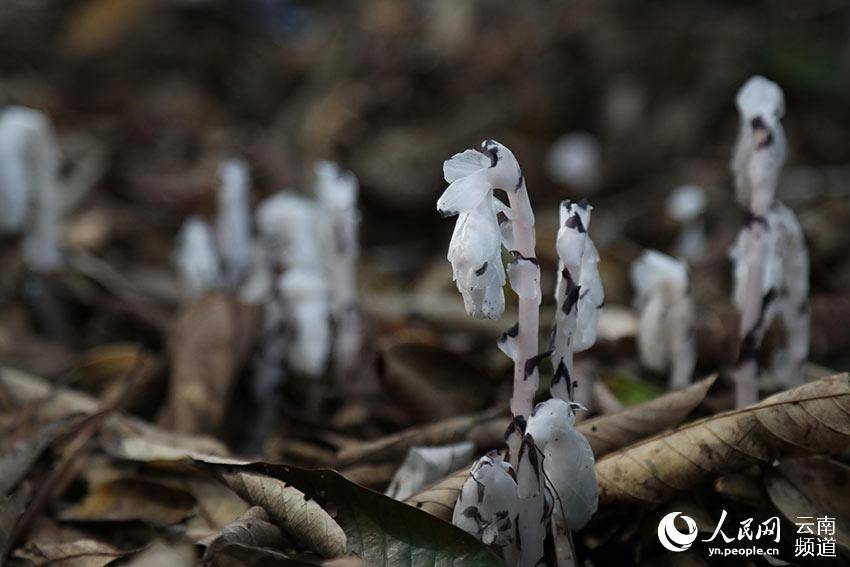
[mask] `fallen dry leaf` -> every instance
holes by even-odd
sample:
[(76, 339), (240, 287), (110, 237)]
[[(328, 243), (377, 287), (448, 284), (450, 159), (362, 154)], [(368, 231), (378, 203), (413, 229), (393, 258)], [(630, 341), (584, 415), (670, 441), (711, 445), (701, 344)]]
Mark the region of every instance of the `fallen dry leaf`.
[(754, 406), (699, 420), (618, 451), (597, 462), (596, 468), (601, 504), (628, 503), (658, 503), (692, 488), (708, 478), (780, 458), (815, 453), (832, 453), (842, 451), (850, 440), (850, 377), (845, 373), (813, 382), (773, 396)]
[(31, 543), (24, 547), (14, 551), (14, 557), (29, 561), (34, 566), (50, 565), (52, 567), (102, 567), (119, 558), (127, 556), (130, 552), (122, 551), (106, 543), (91, 539), (83, 539), (72, 542), (54, 544), (38, 543)]
[(338, 557), (346, 552), (346, 536), (342, 529), (330, 515), (313, 500), (307, 500), (302, 492), (276, 479), (253, 472), (225, 472), (218, 473), (222, 480), (235, 492), (251, 504), (263, 507), (274, 522), (285, 530), (294, 540), (302, 543), (317, 553), (328, 558)]
[(253, 506), (233, 522), (225, 526), (219, 534), (198, 542), (207, 548), (203, 556), (203, 560), (212, 560), (221, 548), (230, 544), (238, 544), (260, 548), (270, 547), (275, 548), (281, 548), (285, 542), (279, 527), (269, 522), (268, 516), (264, 508), (257, 506)]
[(792, 524), (798, 521), (798, 517), (814, 516), (821, 517), (826, 516), (839, 519), (835, 523), (835, 542), (850, 551), (850, 529), (845, 520), (850, 517), (850, 467), (827, 457), (814, 457), (782, 460), (777, 467), (770, 468), (765, 474), (765, 487), (772, 502)]
[(619, 412), (590, 419), (580, 423), (577, 427), (588, 439), (597, 459), (612, 451), (663, 430), (680, 422), (698, 406), (716, 380), (717, 376), (712, 375), (686, 388), (668, 393), (638, 405), (629, 407)]
[(169, 384), (170, 393), (163, 422), (179, 433), (201, 433), (216, 431), (224, 419), (246, 344), (252, 336), (254, 310), (223, 294), (213, 293), (202, 297), (185, 308), (179, 315), (170, 335), (168, 343), (171, 372)]
[(114, 522), (141, 521), (156, 525), (170, 525), (179, 523), (194, 513), (196, 502), (191, 494), (179, 489), (141, 479), (125, 478), (103, 483), (93, 488), (84, 499), (62, 512), (58, 517), (64, 521), (81, 521)]
[(57, 419), (43, 426), (30, 438), (18, 441), (10, 447), (6, 448), (0, 458), (0, 494), (8, 494), (28, 474), (32, 466), (44, 451), (67, 427), (69, 423), (67, 419)]
[(127, 567), (192, 567), (196, 565), (196, 553), (194, 547), (190, 544), (182, 542), (167, 543), (158, 539), (152, 543), (142, 552), (135, 556), (127, 563)]
[(4, 564), (13, 543), (14, 532), (18, 521), (25, 511), (30, 491), (26, 484), (20, 487), (12, 494), (8, 496), (0, 496), (0, 565)]

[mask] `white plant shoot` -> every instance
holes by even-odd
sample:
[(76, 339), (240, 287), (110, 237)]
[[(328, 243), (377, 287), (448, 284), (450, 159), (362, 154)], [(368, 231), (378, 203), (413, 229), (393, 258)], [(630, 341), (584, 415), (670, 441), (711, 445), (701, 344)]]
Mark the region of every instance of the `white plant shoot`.
[(5, 108), (0, 115), (0, 232), (16, 234), (24, 231), (23, 256), (28, 267), (34, 271), (45, 272), (54, 271), (62, 266), (62, 258), (59, 241), (61, 205), (59, 191), (60, 152), (49, 119), (42, 112), (19, 106)]
[[(588, 233), (592, 208), (585, 200), (578, 203), (565, 201), (560, 204), (559, 227), (556, 244), (559, 260), (555, 298), (556, 302), (555, 323), (552, 336), (552, 362), (555, 372), (550, 388), (552, 396), (567, 401), (575, 401), (573, 363), (573, 353), (588, 349), (595, 343), (597, 326), (604, 299), (604, 292), (598, 270), (599, 255)], [(579, 401), (585, 406), (589, 403), (591, 391), (590, 384), (585, 384)]]
[(183, 296), (188, 299), (194, 298), (208, 291), (219, 288), (222, 282), (220, 260), (217, 252), (211, 227), (203, 220), (194, 216), (187, 219), (182, 226), (177, 238), (177, 246), (173, 259), (178, 274)]
[(777, 84), (760, 76), (753, 76), (738, 92), (736, 103), (740, 117), (739, 133), (731, 163), (738, 203), (748, 208), (748, 216), (740, 237), (737, 261), (746, 267), (740, 268), (745, 275), (740, 287), (740, 343), (735, 372), (737, 407), (744, 407), (758, 402), (758, 360), (762, 340), (766, 327), (766, 314), (776, 295), (776, 289), (765, 290), (764, 285), (771, 251), (772, 239), (768, 218), (774, 200), (779, 177), (787, 152), (784, 130), (780, 120), (784, 114), (784, 95)]
[(335, 371), (340, 378), (350, 375), (356, 364), (361, 345), (361, 328), (357, 295), (357, 262), (359, 255), (358, 227), (360, 219), (360, 213), (357, 206), (358, 192), (358, 182), (353, 173), (340, 169), (335, 163), (321, 161), (315, 168), (317, 197), (321, 213), (320, 217), (325, 258), (329, 275), (331, 296), (331, 307), (335, 330), (333, 353)]
[(689, 280), (687, 263), (654, 250), (647, 250), (631, 266), (631, 280), (635, 293), (635, 307), (640, 313), (637, 341), (641, 362), (648, 368), (659, 373), (669, 369), (669, 388), (674, 389), (684, 388), (691, 383), (696, 362), (696, 350), (694, 338), (694, 307), (689, 292)]
[(238, 286), (250, 271), (252, 258), (251, 247), (252, 233), (250, 203), (250, 181), (247, 163), (240, 159), (231, 159), (222, 163), (219, 170), (220, 184), (218, 196), (218, 209), (215, 228), (226, 283), (230, 286)]
[(676, 242), (676, 254), (691, 262), (697, 262), (703, 259), (707, 252), (707, 246), (704, 222), (701, 218), (706, 208), (706, 196), (703, 188), (696, 185), (682, 185), (673, 190), (666, 201), (666, 211), (668, 216), (681, 224), (682, 228)]

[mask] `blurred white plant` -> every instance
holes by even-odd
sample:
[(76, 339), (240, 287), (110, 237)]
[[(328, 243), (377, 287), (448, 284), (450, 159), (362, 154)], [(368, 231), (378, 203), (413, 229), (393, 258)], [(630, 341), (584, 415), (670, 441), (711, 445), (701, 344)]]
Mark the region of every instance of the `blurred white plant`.
[(704, 189), (696, 185), (684, 185), (673, 189), (666, 202), (666, 211), (668, 216), (683, 225), (676, 242), (676, 254), (692, 262), (697, 262), (703, 259), (707, 252), (707, 246), (704, 223), (702, 217), (706, 207), (706, 197)]
[(601, 151), (599, 142), (593, 135), (585, 132), (578, 132), (565, 135), (557, 139), (549, 150), (546, 160), (546, 167), (549, 177), (557, 183), (563, 185), (583, 194), (594, 192), (599, 188), (601, 177)]
[(587, 382), (579, 392), (574, 392), (573, 353), (588, 349), (595, 343), (599, 316), (604, 302), (604, 292), (598, 270), (599, 255), (588, 233), (592, 208), (585, 200), (578, 203), (563, 201), (560, 206), (559, 223), (556, 246), (559, 260), (555, 298), (556, 302), (555, 323), (552, 336), (552, 361), (555, 372), (550, 388), (552, 396), (567, 401), (576, 401), (589, 407), (593, 385)]
[(348, 377), (356, 365), (361, 346), (361, 329), (357, 295), (357, 262), (359, 255), (358, 227), (360, 219), (360, 213), (357, 206), (358, 192), (358, 181), (352, 172), (342, 170), (332, 162), (320, 162), (315, 166), (316, 182), (316, 192), (321, 213), (320, 217), (324, 255), (331, 285), (331, 306), (335, 330), (333, 352), (335, 371), (340, 378)]
[(777, 84), (760, 76), (754, 76), (747, 81), (737, 94), (736, 103), (740, 117), (739, 132), (731, 164), (736, 187), (736, 197), (740, 205), (748, 207), (748, 217), (738, 241), (735, 256), (737, 264), (734, 272), (742, 274), (735, 294), (741, 311), (739, 352), (735, 373), (737, 407), (743, 407), (756, 403), (758, 399), (758, 358), (767, 318), (767, 312), (776, 294), (775, 288), (765, 291), (765, 280), (770, 280), (769, 268), (773, 238), (768, 219), (774, 200), (780, 173), (786, 157), (787, 150), (784, 130), (780, 120), (784, 114), (784, 95)]
[(230, 286), (236, 286), (241, 283), (251, 269), (252, 256), (251, 247), (252, 233), (250, 203), (250, 181), (247, 163), (240, 159), (231, 159), (222, 163), (219, 169), (220, 185), (218, 196), (218, 209), (215, 228), (223, 269), (225, 282)]
[(307, 376), (317, 377), (325, 370), (330, 350), (331, 331), (329, 317), (328, 291), (322, 264), (322, 256), (318, 228), (318, 210), (314, 201), (290, 191), (282, 191), (264, 200), (259, 206), (256, 213), (257, 226), (266, 255), (274, 269), (282, 273), (276, 285), (280, 297), (271, 300), (284, 302), (292, 328), (288, 354), (290, 363), (295, 370)]
[(696, 363), (696, 350), (694, 338), (694, 308), (689, 292), (688, 266), (684, 260), (678, 260), (654, 250), (647, 250), (631, 266), (631, 279), (635, 294), (635, 306), (640, 314), (637, 340), (641, 361), (647, 367), (657, 372), (670, 369), (669, 387), (673, 389), (683, 388), (691, 383)]
[(49, 119), (42, 112), (19, 106), (10, 106), (0, 111), (0, 232), (13, 233), (25, 232), (23, 244), (23, 255), (25, 262), (30, 269), (40, 272), (48, 272), (61, 268), (62, 258), (60, 247), (60, 210), (59, 179), (60, 153)]
[(204, 220), (194, 216), (187, 219), (181, 228), (177, 238), (177, 246), (173, 257), (173, 261), (177, 270), (183, 296), (188, 299), (194, 298), (208, 291), (218, 288), (222, 282), (220, 262), (211, 227)]
[[(778, 315), (782, 323), (785, 333), (785, 343), (773, 354), (770, 373), (780, 386), (790, 388), (804, 383), (803, 366), (808, 357), (810, 338), (810, 317), (808, 307), (809, 279), (809, 258), (802, 229), (792, 210), (777, 201), (767, 215), (768, 234), (766, 266), (764, 270), (761, 292), (766, 300), (758, 340)], [(750, 266), (744, 260), (746, 251), (752, 248), (752, 231), (742, 230), (729, 254), (735, 267), (733, 298), (736, 306), (742, 311), (745, 305)]]
[(403, 501), (466, 464), (474, 457), (475, 445), (472, 441), (464, 441), (456, 444), (435, 446), (415, 446), (410, 448), (405, 459), (397, 470), (386, 491), (387, 495), (397, 500)]

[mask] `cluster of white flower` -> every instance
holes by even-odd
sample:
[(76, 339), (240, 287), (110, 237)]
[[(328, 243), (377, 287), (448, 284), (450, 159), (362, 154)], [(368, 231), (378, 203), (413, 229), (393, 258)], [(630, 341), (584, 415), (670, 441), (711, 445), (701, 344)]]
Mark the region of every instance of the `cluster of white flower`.
[[(506, 435), (510, 461), (494, 453), (480, 458), (473, 466), (454, 510), (453, 522), (486, 543), (500, 547), (507, 562), (523, 567), (541, 564), (548, 525), (552, 522), (556, 553), (563, 564), (575, 564), (568, 530), (580, 529), (597, 509), (597, 492), (593, 454), (585, 437), (575, 429), (575, 405), (572, 398), (573, 378), (562, 369), (571, 368), (573, 350), (589, 347), (595, 340), (598, 313), (604, 297), (597, 269), (598, 255), (586, 232), (591, 207), (564, 203), (557, 246), (562, 265), (556, 297), (560, 314), (553, 344), (563, 384), (552, 386), (554, 398), (533, 407), (541, 361), (551, 353), (538, 353), (540, 289), (540, 268), (535, 255), (534, 218), (521, 170), (512, 152), (496, 141), (486, 140), (479, 151), (469, 149), (445, 162), (444, 175), (450, 184), (438, 201), (437, 210), (444, 216), (458, 215), (448, 254), (455, 281), (469, 316), (497, 318), (504, 312), (505, 269), (500, 255), (503, 245), (512, 255), (506, 274), (519, 299), (518, 322), (499, 339), (499, 348), (514, 361), (514, 389), (510, 407), (514, 416)], [(493, 194), (496, 189), (506, 193), (507, 205)]]
[(266, 331), (259, 361), (258, 398), (267, 394), (281, 378), (280, 367), (284, 358), (293, 369), (306, 376), (318, 376), (326, 369), (332, 346), (331, 309), (337, 330), (335, 352), (347, 369), (353, 365), (359, 352), (360, 332), (356, 302), (356, 260), (358, 252), (357, 225), (357, 180), (350, 172), (343, 172), (333, 164), (323, 162), (317, 166), (316, 200), (290, 191), (281, 191), (265, 199), (256, 209), (257, 239), (253, 237), (248, 167), (242, 160), (227, 160), (220, 168), (219, 206), (214, 237), (212, 229), (202, 220), (194, 217), (187, 220), (180, 234), (175, 259), (185, 296), (191, 298), (213, 289), (229, 289), (237, 292), (243, 301), (264, 305)]

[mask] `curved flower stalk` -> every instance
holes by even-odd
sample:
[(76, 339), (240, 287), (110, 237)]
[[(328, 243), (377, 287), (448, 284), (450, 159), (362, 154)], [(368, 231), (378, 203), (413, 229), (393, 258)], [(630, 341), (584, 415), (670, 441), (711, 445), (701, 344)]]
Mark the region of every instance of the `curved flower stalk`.
[(701, 218), (706, 208), (706, 198), (704, 189), (696, 185), (684, 185), (673, 189), (666, 202), (666, 211), (668, 216), (682, 225), (682, 230), (676, 241), (676, 254), (692, 262), (697, 262), (703, 259), (707, 252), (707, 246), (704, 223)]
[(181, 284), (182, 293), (185, 298), (194, 298), (208, 291), (216, 289), (220, 286), (222, 280), (219, 257), (215, 245), (212, 229), (206, 222), (194, 216), (187, 219), (182, 226), (177, 238), (177, 247), (173, 258)]
[(767, 217), (773, 204), (778, 180), (787, 152), (784, 130), (780, 121), (784, 113), (784, 96), (778, 85), (760, 76), (755, 76), (748, 80), (738, 93), (736, 103), (740, 116), (740, 127), (731, 165), (736, 187), (736, 198), (741, 205), (748, 207), (748, 218), (739, 240), (738, 261), (745, 264), (746, 281), (740, 286), (740, 347), (735, 372), (737, 407), (743, 407), (758, 401), (757, 362), (769, 307), (775, 296), (775, 289), (765, 292), (764, 286), (772, 239)]
[(247, 163), (239, 159), (231, 159), (222, 163), (219, 169), (220, 185), (218, 197), (218, 211), (215, 228), (223, 269), (225, 282), (230, 286), (238, 286), (250, 271), (252, 262), (251, 241), (250, 183)]
[(279, 300), (285, 303), (291, 326), (291, 339), (289, 353), (289, 361), (293, 368), (303, 374), (313, 377), (320, 375), (325, 369), (330, 349), (330, 332), (328, 292), (321, 260), (321, 250), (317, 231), (318, 221), (317, 207), (311, 199), (287, 191), (268, 197), (257, 209), (257, 225), (264, 248), (273, 268), (282, 273), (276, 284)]
[(317, 179), (316, 192), (321, 212), (322, 239), (331, 285), (331, 307), (335, 329), (333, 352), (335, 370), (339, 378), (349, 376), (356, 364), (361, 345), (361, 330), (357, 296), (357, 261), (359, 254), (358, 227), (361, 215), (357, 207), (358, 182), (353, 173), (341, 170), (336, 164), (329, 162), (320, 162), (315, 169)]
[(37, 272), (48, 272), (58, 269), (63, 263), (59, 244), (60, 220), (59, 170), (60, 154), (50, 122), (43, 113), (25, 107), (13, 106), (4, 109), (0, 117), (0, 231), (10, 233), (25, 231), (23, 246), (23, 256), (28, 267)]
[[(556, 304), (555, 323), (552, 335), (552, 361), (555, 372), (550, 389), (552, 396), (567, 401), (575, 401), (573, 363), (573, 353), (589, 349), (595, 342), (598, 319), (604, 300), (604, 293), (597, 267), (599, 260), (598, 252), (588, 234), (592, 207), (584, 200), (578, 203), (567, 201), (561, 202), (559, 227), (556, 246), (559, 258), (558, 274), (555, 295)], [(591, 389), (587, 384), (580, 402), (589, 404)]]
[[(494, 140), (484, 140), (480, 151), (468, 150), (454, 156), (444, 164), (444, 177), (450, 184), (437, 203), (437, 210), (444, 216), (459, 215), (449, 248), (448, 258), (453, 267), (454, 278), (463, 297), (468, 314), (477, 317), (499, 318), (504, 309), (503, 285), (505, 280), (501, 257), (502, 234), (505, 234), (505, 245), (513, 256), (507, 270), (511, 285), (518, 296), (518, 322), (516, 328), (509, 331), (502, 348), (514, 361), (514, 392), (511, 402), (512, 414), (526, 417), (530, 414), (539, 379), (538, 335), (540, 294), (539, 267), (535, 253), (534, 215), (529, 201), (524, 177), (516, 159), (509, 149)], [(504, 191), (508, 199), (507, 207), (492, 194), (496, 189)], [(505, 216), (505, 231), (500, 230), (497, 212)]]
[(696, 351), (694, 339), (694, 314), (693, 303), (689, 295), (689, 280), (687, 263), (653, 250), (647, 250), (633, 263), (631, 269), (631, 281), (636, 293), (635, 306), (640, 314), (637, 342), (642, 364), (658, 373), (670, 369), (669, 387), (675, 390), (690, 385), (696, 363)]

